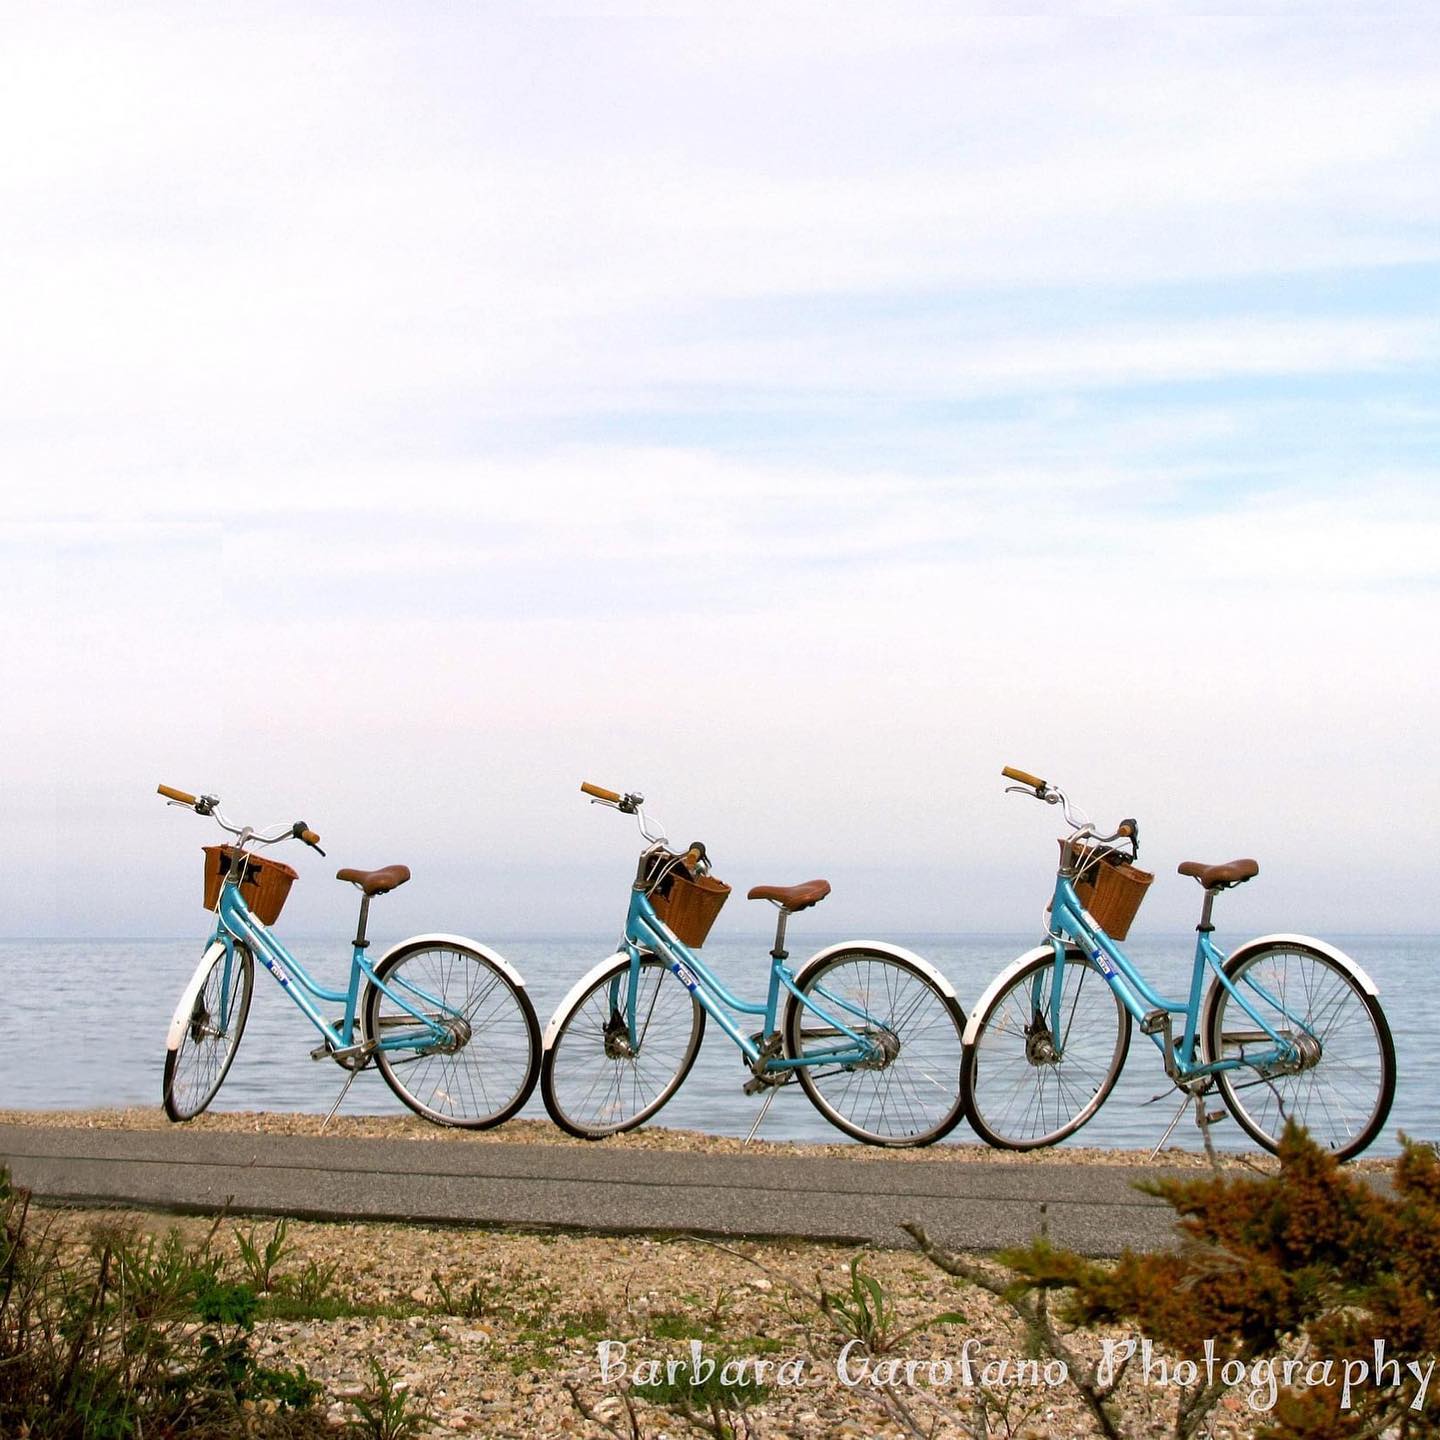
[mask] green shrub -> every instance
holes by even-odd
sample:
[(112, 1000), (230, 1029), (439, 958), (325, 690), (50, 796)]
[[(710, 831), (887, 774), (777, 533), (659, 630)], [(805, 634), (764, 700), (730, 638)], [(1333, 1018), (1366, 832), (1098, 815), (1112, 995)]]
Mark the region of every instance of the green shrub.
[(135, 1440), (150, 1436), (203, 1437), (240, 1433), (296, 1436), (324, 1433), (323, 1421), (312, 1409), (320, 1388), (301, 1371), (269, 1369), (256, 1363), (250, 1344), (259, 1301), (249, 1285), (228, 1280), (212, 1247), (214, 1228), (199, 1246), (187, 1246), (175, 1231), (158, 1240), (121, 1224), (96, 1227), (85, 1246), (65, 1245), (51, 1222), (37, 1227), (31, 1216), (28, 1195), (14, 1188), (0, 1170), (0, 1414), (0, 1435), (27, 1435), (34, 1440)]

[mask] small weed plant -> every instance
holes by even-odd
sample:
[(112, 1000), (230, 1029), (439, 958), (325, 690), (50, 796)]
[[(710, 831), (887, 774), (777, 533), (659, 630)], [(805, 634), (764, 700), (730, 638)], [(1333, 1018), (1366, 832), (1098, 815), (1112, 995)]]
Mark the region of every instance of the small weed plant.
[(436, 1293), (436, 1300), (432, 1307), (436, 1314), (469, 1319), (479, 1319), (487, 1317), (492, 1310), (489, 1288), (483, 1280), (475, 1280), (463, 1288), (457, 1283), (452, 1285), (436, 1270), (430, 1277)]
[(257, 1295), (269, 1294), (275, 1287), (276, 1270), (279, 1263), (292, 1248), (287, 1238), (289, 1220), (281, 1218), (275, 1224), (269, 1237), (262, 1242), (258, 1240), (255, 1228), (247, 1230), (235, 1229), (234, 1236), (248, 1283)]
[(817, 1289), (821, 1313), (843, 1334), (857, 1341), (866, 1352), (877, 1357), (893, 1350), (911, 1336), (939, 1325), (963, 1323), (964, 1317), (957, 1312), (944, 1312), (903, 1328), (897, 1328), (893, 1306), (880, 1282), (861, 1270), (861, 1256), (857, 1255), (850, 1260), (848, 1291), (830, 1291), (817, 1276)]
[(433, 1418), (427, 1407), (404, 1385), (373, 1356), (370, 1362), (372, 1382), (369, 1391), (352, 1401), (357, 1416), (347, 1426), (348, 1434), (355, 1440), (412, 1440), (428, 1428)]

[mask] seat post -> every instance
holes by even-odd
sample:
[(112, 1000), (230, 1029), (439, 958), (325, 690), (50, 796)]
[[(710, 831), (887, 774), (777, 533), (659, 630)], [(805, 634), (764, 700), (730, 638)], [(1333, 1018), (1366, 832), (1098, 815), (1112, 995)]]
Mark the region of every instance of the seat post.
[(354, 942), (354, 946), (358, 951), (368, 948), (368, 940), (366, 936), (369, 906), (371, 897), (367, 894), (362, 893), (362, 897), (356, 936)]
[(1211, 916), (1214, 900), (1219, 890), (1206, 887), (1204, 891), (1204, 898), (1200, 923), (1196, 927), (1200, 933), (1212, 933), (1215, 927), (1211, 921)]
[(783, 961), (788, 959), (788, 952), (784, 949), (787, 923), (789, 912), (785, 907), (780, 906), (774, 947), (771, 952), (772, 958), (777, 961)]

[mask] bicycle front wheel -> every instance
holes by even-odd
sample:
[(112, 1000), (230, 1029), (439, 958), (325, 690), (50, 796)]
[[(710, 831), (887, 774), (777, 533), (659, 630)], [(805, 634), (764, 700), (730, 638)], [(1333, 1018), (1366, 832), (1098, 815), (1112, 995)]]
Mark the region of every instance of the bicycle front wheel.
[(222, 1084), (235, 1057), (248, 1015), (254, 984), (253, 958), (247, 946), (237, 940), (229, 953), (223, 943), (217, 942), (205, 953), (212, 958), (185, 1019), (176, 1048), (167, 1048), (162, 1083), (164, 1109), (171, 1121), (186, 1121), (205, 1111)]
[(561, 1020), (554, 1040), (543, 1056), (541, 1079), (543, 1100), (553, 1120), (564, 1130), (581, 1138), (598, 1139), (635, 1128), (651, 1118), (674, 1094), (691, 1070), (705, 1032), (705, 1012), (688, 988), (670, 977), (668, 966), (656, 956), (642, 956), (635, 989), (636, 1040), (631, 1042), (628, 1020), (631, 962), (623, 955), (578, 997)]
[(433, 1123), (476, 1130), (496, 1126), (516, 1114), (536, 1086), (540, 1045), (538, 1021), (527, 993), (487, 956), (465, 945), (424, 941), (389, 955), (376, 970), (377, 983), (367, 986), (363, 1009), (366, 1038), (378, 1042), (373, 1054), (382, 1076), (403, 1104)]
[(1215, 981), (1207, 995), (1202, 1027), (1211, 1060), (1237, 1059), (1245, 1062), (1241, 1067), (1217, 1072), (1216, 1081), (1223, 1099), (1239, 1125), (1264, 1148), (1275, 1151), (1289, 1119), (1304, 1125), (1313, 1140), (1343, 1161), (1369, 1146), (1387, 1119), (1394, 1096), (1396, 1069), (1393, 1040), (1382, 1009), (1344, 967), (1318, 949), (1296, 942), (1270, 944), (1227, 961), (1225, 972), (1244, 1001), (1269, 1028), (1296, 1047), (1294, 1057), (1278, 1061), (1249, 1058), (1275, 1053), (1275, 1043), (1223, 984)]
[(1078, 951), (1067, 951), (1061, 975), (1057, 1025), (1055, 1008), (1056, 964), (1052, 952), (1035, 959), (1010, 980), (980, 1016), (975, 1042), (967, 1048), (962, 1069), (962, 1090), (971, 1125), (982, 1138), (997, 1148), (1027, 1150), (1053, 1144), (1078, 1131), (1098, 1110), (1116, 1084), (1127, 1054), (1131, 1033), (1131, 1017), (1096, 967)]
[[(783, 1019), (787, 1055), (810, 1062), (795, 1068), (803, 1090), (822, 1115), (844, 1132), (867, 1143), (891, 1147), (924, 1146), (946, 1135), (961, 1119), (960, 1068), (963, 1049), (964, 1014), (958, 1003), (918, 966), (886, 951), (856, 946), (832, 955), (804, 974), (798, 988), (815, 1008), (790, 994)], [(855, 1060), (854, 1041), (832, 1022), (838, 1022), (873, 1048), (869, 1059)]]

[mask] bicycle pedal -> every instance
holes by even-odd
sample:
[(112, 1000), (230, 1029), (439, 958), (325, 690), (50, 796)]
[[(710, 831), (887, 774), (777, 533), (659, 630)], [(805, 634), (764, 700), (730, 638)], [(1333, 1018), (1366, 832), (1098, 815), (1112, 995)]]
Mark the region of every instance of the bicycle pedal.
[(1169, 1012), (1163, 1009), (1154, 1009), (1147, 1013), (1140, 1022), (1141, 1033), (1152, 1036), (1163, 1032), (1166, 1028), (1169, 1021)]
[(1204, 1118), (1204, 1122), (1207, 1126), (1212, 1125), (1226, 1118), (1229, 1112), (1222, 1108), (1211, 1112), (1206, 1112)]

